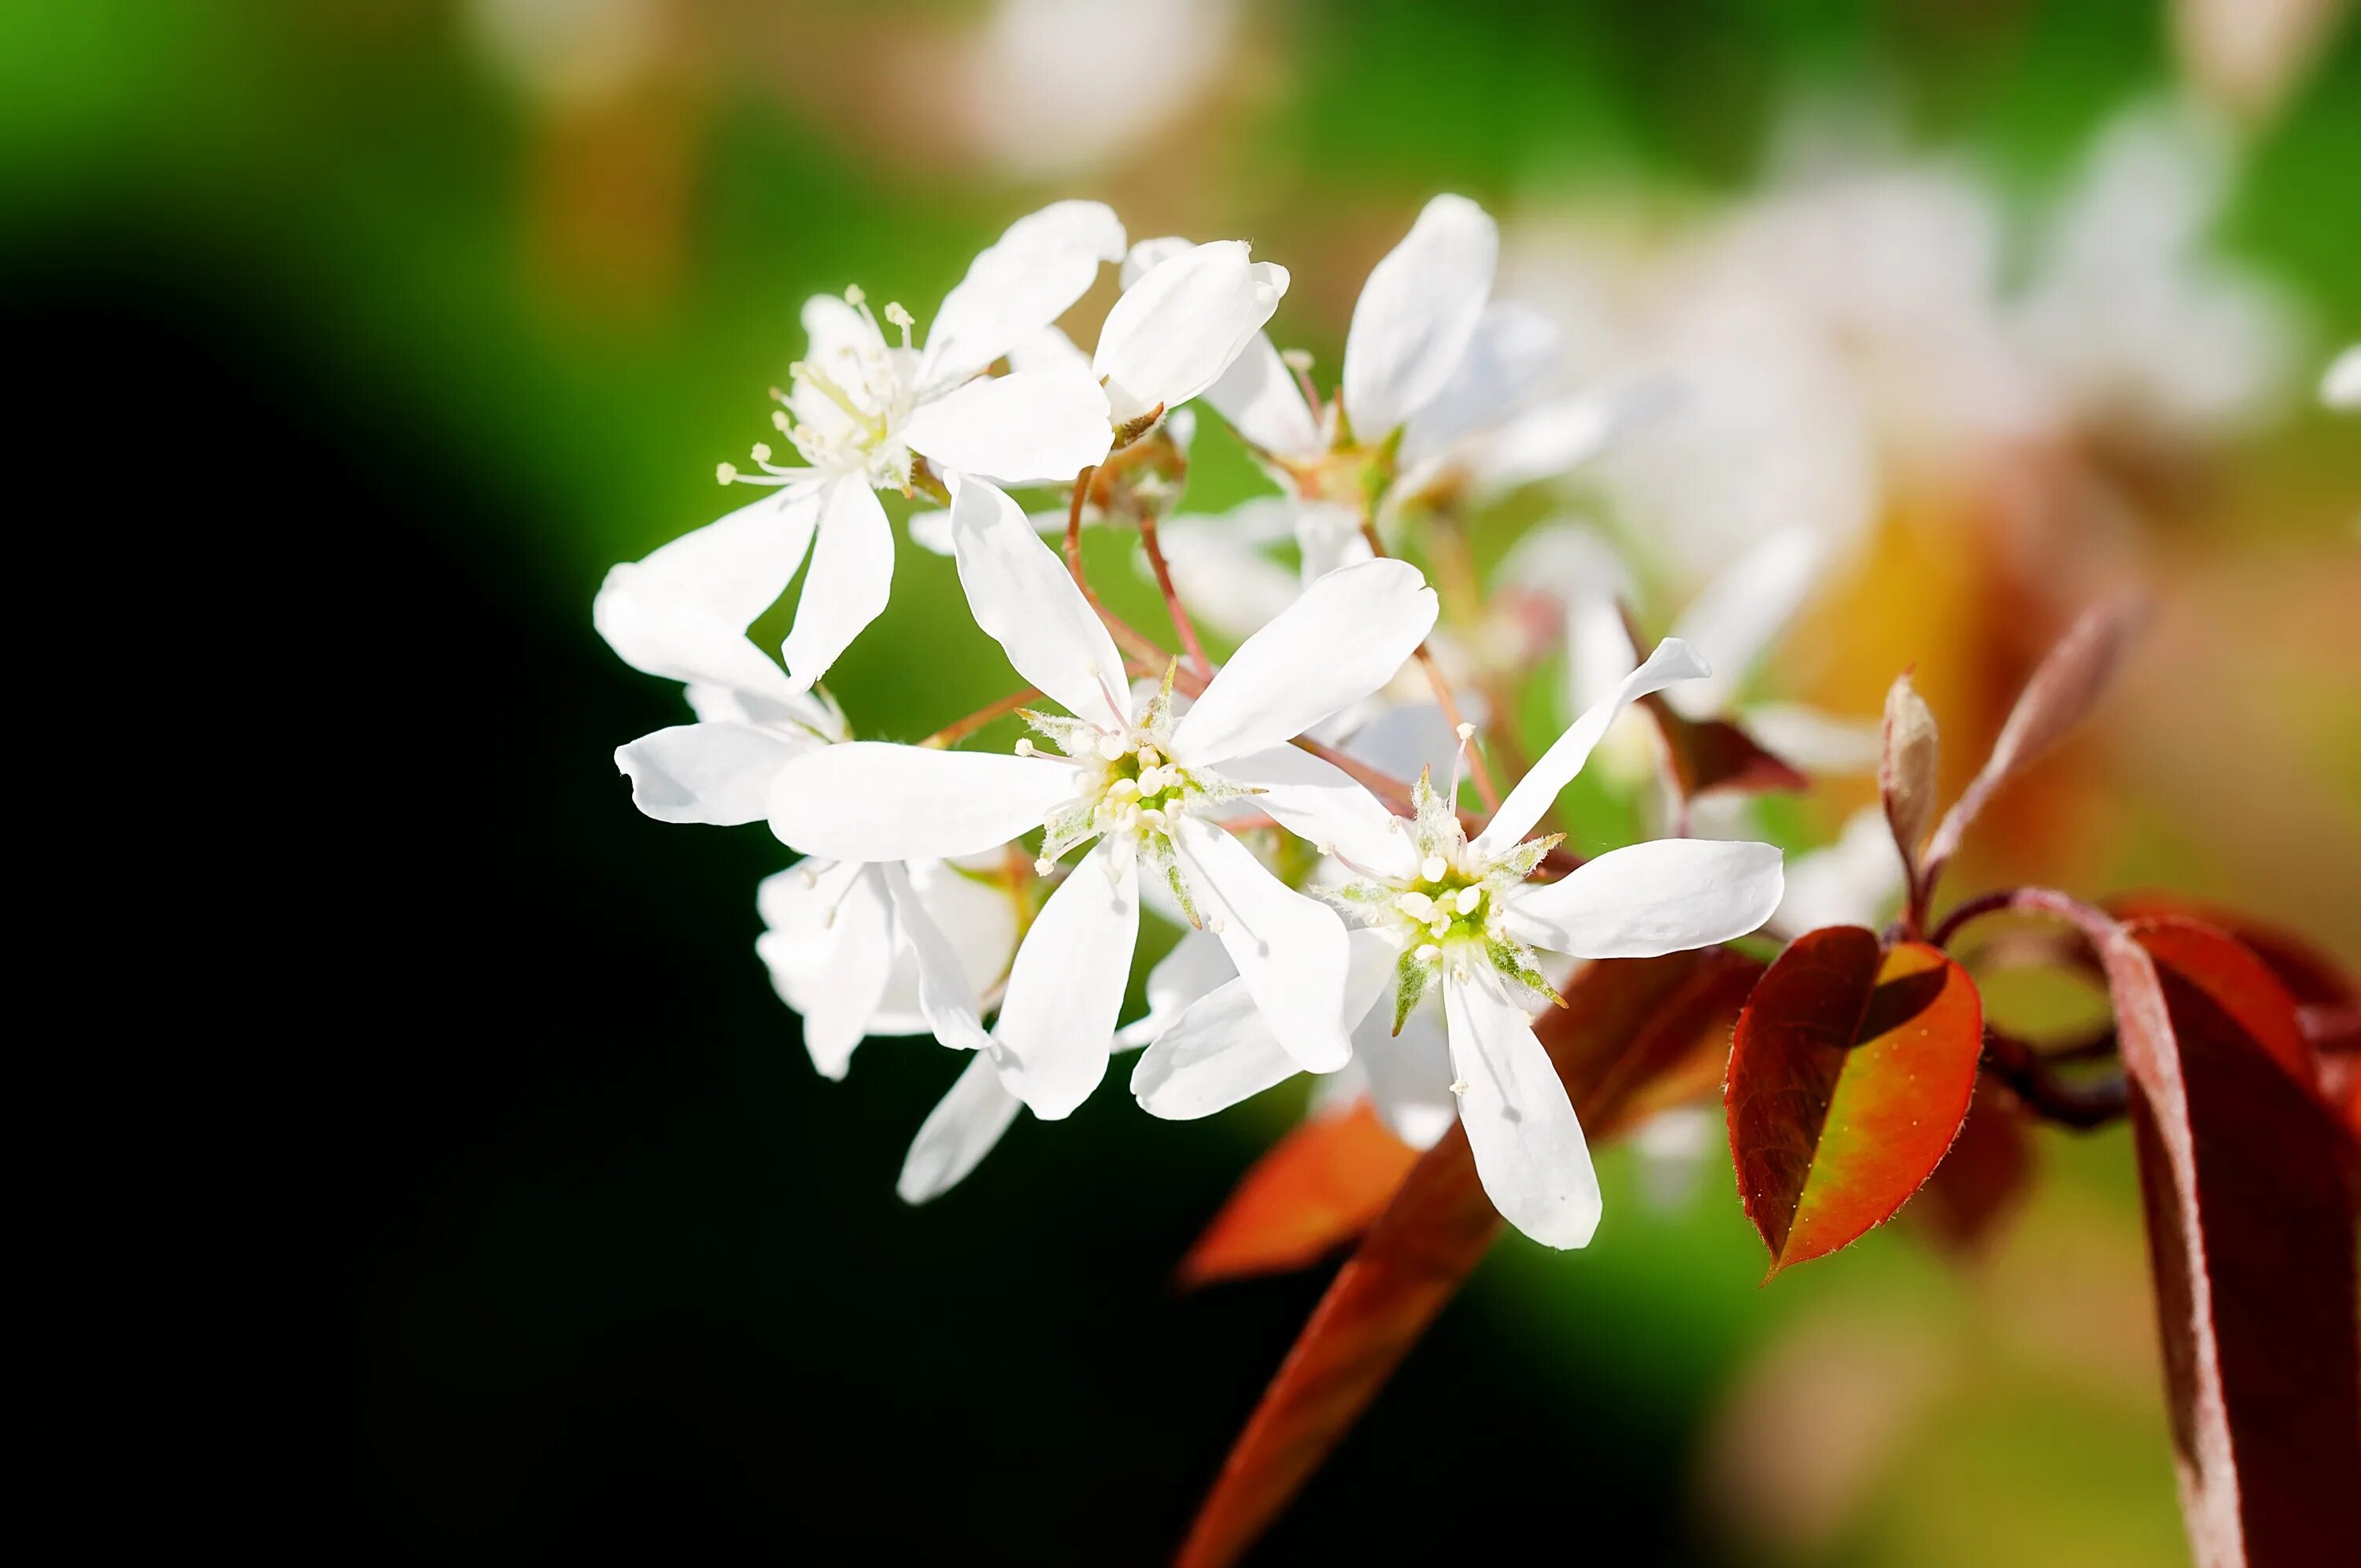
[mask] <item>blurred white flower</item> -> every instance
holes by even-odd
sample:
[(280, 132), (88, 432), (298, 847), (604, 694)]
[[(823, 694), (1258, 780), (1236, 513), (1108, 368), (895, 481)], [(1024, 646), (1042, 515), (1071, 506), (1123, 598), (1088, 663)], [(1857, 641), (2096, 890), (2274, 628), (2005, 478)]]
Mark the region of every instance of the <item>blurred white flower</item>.
[(576, 104), (609, 98), (629, 85), (653, 64), (663, 33), (661, 0), (467, 0), (466, 20), (478, 46), (492, 63), (535, 96), (556, 104)]
[(1026, 175), (1070, 175), (1110, 162), (1147, 143), (1219, 84), (1236, 37), (1237, 8), (1232, 0), (997, 0), (985, 25), (962, 52), (957, 91), (967, 137), (994, 160)]
[(991, 486), (972, 478), (954, 485), (951, 521), (957, 564), (973, 614), (1022, 674), (1074, 717), (1026, 715), (1062, 756), (1020, 742), (1016, 756), (858, 743), (812, 751), (786, 766), (774, 783), (770, 823), (780, 839), (808, 853), (858, 860), (918, 859), (977, 852), (1041, 826), (1043, 875), (1069, 848), (1098, 841), (1043, 908), (1016, 959), (992, 1039), (1004, 1082), (1041, 1117), (1068, 1115), (1103, 1078), (1137, 938), (1139, 861), (1162, 875), (1183, 910), (1221, 939), (1261, 1010), (1307, 1069), (1332, 1071), (1350, 1056), (1339, 1017), (1345, 967), (1345, 931), (1330, 910), (1283, 884), (1206, 813), (1242, 796), (1285, 827), (1318, 811), (1323, 780), (1302, 783), (1291, 738), (1389, 679), (1433, 625), (1435, 599), (1412, 566), (1386, 560), (1333, 575), (1239, 649), (1177, 722), (1161, 693), (1137, 710), (1107, 630), (1012, 499)]
[(2336, 356), (2323, 376), (2319, 390), (2322, 400), (2329, 407), (2340, 410), (2361, 409), (2361, 343), (2348, 347)]
[[(1668, 639), (1605, 700), (1583, 714), (1516, 784), (1476, 839), (1466, 839), (1449, 797), (1420, 779), (1414, 823), (1398, 817), (1336, 770), (1305, 822), (1354, 877), (1330, 895), (1361, 923), (1345, 995), (1345, 1018), (1358, 1046), (1372, 1008), (1386, 1017), (1388, 1044), (1358, 1058), (1389, 1122), (1411, 1124), (1436, 1087), (1423, 1052), (1393, 1041), (1425, 999), (1438, 990), (1456, 1107), (1488, 1192), (1506, 1220), (1534, 1239), (1561, 1249), (1587, 1245), (1600, 1216), (1598, 1186), (1567, 1091), (1529, 1024), (1532, 1008), (1556, 1001), (1535, 949), (1583, 959), (1650, 956), (1717, 943), (1757, 928), (1776, 906), (1781, 894), (1780, 851), (1769, 845), (1675, 839), (1634, 845), (1595, 858), (1553, 883), (1529, 882), (1556, 839), (1525, 839), (1622, 710), (1642, 696), (1708, 673), (1691, 649)], [(1145, 1109), (1168, 1118), (1203, 1115), (1259, 1091), (1300, 1069), (1279, 1041), (1244, 1017), (1235, 987), (1223, 987), (1190, 1008), (1145, 1051), (1131, 1084)], [(1388, 972), (1394, 978), (1392, 1008), (1379, 1008)]]

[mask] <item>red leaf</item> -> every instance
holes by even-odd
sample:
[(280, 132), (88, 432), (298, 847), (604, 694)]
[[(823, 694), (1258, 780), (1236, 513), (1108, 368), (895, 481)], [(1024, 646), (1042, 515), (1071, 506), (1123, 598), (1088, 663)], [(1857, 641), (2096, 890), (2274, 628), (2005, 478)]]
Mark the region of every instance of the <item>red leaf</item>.
[(1384, 1124), (1366, 1100), (1343, 1113), (1309, 1119), (1288, 1133), (1252, 1167), (1179, 1266), (1178, 1278), (1186, 1288), (1303, 1267), (1367, 1230), (1398, 1189), (1418, 1157)]
[(1973, 1255), (1990, 1240), (2000, 1222), (2020, 1203), (2027, 1190), (2034, 1162), (2032, 1141), (2024, 1117), (2008, 1091), (1988, 1078), (1980, 1081), (1967, 1119), (1957, 1139), (1911, 1205), (1910, 1212), (1953, 1255)]
[(1773, 1255), (1766, 1280), (1786, 1267), (1838, 1250), (1892, 1215), (1927, 1179), (1950, 1146), (1968, 1113), (1982, 1048), (1982, 1003), (1967, 973), (1935, 948), (1909, 942), (1882, 951), (1877, 936), (1859, 927), (1834, 927), (1809, 933), (1780, 955), (1751, 998), (1736, 1028), (1725, 1100), (1741, 1200)]
[(1922, 863), (1924, 890), (1929, 892), (1973, 819), (2000, 787), (2081, 720), (2103, 691), (2144, 614), (2145, 600), (2127, 594), (2088, 609), (2054, 647), (2024, 687), (1982, 770), (1952, 806), (1926, 846)]
[(2354, 1505), (2361, 1471), (2361, 1346), (2356, 1345), (2354, 1207), (2338, 1127), (2312, 1092), (2293, 999), (2262, 962), (2225, 933), (2190, 920), (2146, 918), (2114, 930), (2101, 944), (2127, 1073), (2182, 1503), (2194, 1556), (2201, 1566), (2361, 1562), (2361, 1510)]
[[(1456, 1125), (1416, 1163), (1360, 1246), (1332, 1282), (1230, 1453), (1177, 1558), (1180, 1568), (1218, 1568), (1235, 1562), (1295, 1496), (1487, 1252), (1501, 1224), (1477, 1176), (1465, 1135)], [(1726, 948), (1645, 959), (1603, 960), (1585, 966), (1564, 991), (1567, 1007), (1549, 1013), (1536, 1026), (1579, 1112), (1594, 1132), (1616, 1124), (1648, 1075), (1622, 1069), (1628, 1061), (1677, 1064), (1689, 1057), (1700, 1039), (1719, 1042), (1763, 966)]]
[(1721, 719), (1695, 720), (1682, 717), (1655, 693), (1640, 699), (1654, 718), (1667, 744), (1669, 762), (1683, 798), (1691, 798), (1715, 789), (1750, 793), (1808, 788), (1808, 777), (1762, 746), (1737, 725)]
[(2169, 893), (2142, 892), (2109, 899), (2106, 908), (2119, 919), (2180, 916), (2217, 927), (2251, 950), (2273, 972), (2295, 1001), (2303, 1035), (2314, 1050), (2323, 1091), (2333, 1101), (2345, 1103), (2349, 1126), (2361, 1137), (2361, 1063), (2354, 1059), (2361, 1050), (2361, 985), (2334, 959), (2300, 936), (2231, 910)]

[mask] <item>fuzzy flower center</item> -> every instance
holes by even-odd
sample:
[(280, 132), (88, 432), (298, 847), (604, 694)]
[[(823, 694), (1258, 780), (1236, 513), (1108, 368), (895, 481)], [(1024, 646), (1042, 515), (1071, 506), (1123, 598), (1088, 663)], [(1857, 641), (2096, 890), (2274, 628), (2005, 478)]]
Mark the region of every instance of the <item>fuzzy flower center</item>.
[(775, 485), (804, 477), (813, 470), (833, 477), (860, 476), (880, 488), (908, 488), (912, 458), (900, 434), (922, 398), (917, 378), (921, 356), (911, 342), (916, 319), (896, 302), (884, 307), (884, 322), (898, 332), (899, 345), (889, 344), (862, 290), (850, 288), (844, 296), (867, 330), (843, 333), (790, 367), (788, 389), (771, 393), (782, 406), (772, 414), (773, 426), (794, 445), (807, 469), (774, 465), (771, 447), (758, 443), (751, 452), (757, 473), (745, 473), (730, 463), (719, 464), (716, 477), (724, 484)]

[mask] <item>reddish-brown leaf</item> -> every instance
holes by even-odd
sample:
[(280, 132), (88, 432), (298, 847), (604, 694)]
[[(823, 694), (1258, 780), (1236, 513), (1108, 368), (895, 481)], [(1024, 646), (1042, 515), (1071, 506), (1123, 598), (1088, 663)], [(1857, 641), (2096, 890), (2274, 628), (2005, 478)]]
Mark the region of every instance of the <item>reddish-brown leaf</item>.
[(1983, 766), (1946, 815), (1927, 844), (1922, 862), (1924, 885), (1930, 891), (1969, 827), (1995, 791), (2085, 718), (2106, 685), (2144, 616), (2145, 600), (2126, 594), (2087, 609), (2050, 652), (2024, 687)]
[(2034, 1163), (2033, 1143), (2024, 1114), (2006, 1090), (1990, 1079), (1980, 1080), (1968, 1117), (1952, 1146), (1910, 1206), (1910, 1212), (1948, 1251), (1963, 1256), (1976, 1253), (1991, 1239), (2000, 1222), (2015, 1210), (2026, 1193)]
[(1416, 1160), (1418, 1154), (1392, 1134), (1365, 1099), (1344, 1113), (1304, 1121), (1280, 1139), (1247, 1172), (1180, 1264), (1177, 1279), (1188, 1287), (1304, 1267), (1364, 1233), (1388, 1203)]
[(1835, 927), (1808, 933), (1782, 954), (1758, 985), (1737, 1025), (1724, 1101), (1743, 1204), (1773, 1255), (1766, 1279), (1786, 1267), (1840, 1248), (1888, 1218), (1922, 1186), (1949, 1148), (1969, 1112), (1983, 1044), (1981, 1000), (1966, 972), (1935, 948), (1910, 942), (1882, 950), (1877, 936), (1859, 927)]
[[(2179, 916), (2192, 919), (2225, 931), (2256, 954), (2282, 983), (2297, 1004), (2299, 1021), (2306, 1039), (2317, 1055), (2323, 1090), (2332, 1100), (2345, 1101), (2354, 1086), (2356, 1054), (2361, 1054), (2361, 984), (2331, 956), (2299, 935), (2240, 913), (2173, 894), (2149, 891), (2122, 895), (2108, 901), (2106, 908), (2119, 919)], [(2361, 1134), (2361, 1119), (2352, 1124)]]
[(2187, 919), (2143, 918), (2109, 933), (2100, 944), (2127, 1073), (2182, 1504), (2194, 1556), (2201, 1566), (2361, 1563), (2361, 1347), (2356, 1347), (2354, 1208), (2339, 1129), (2314, 1092), (2293, 1000), (2261, 960), (2224, 932)]
[(1736, 724), (1721, 719), (1691, 719), (1679, 715), (1659, 695), (1652, 694), (1640, 699), (1654, 718), (1666, 742), (1669, 763), (1682, 795), (1689, 799), (1708, 791), (1757, 792), (1806, 789), (1810, 784), (1806, 776), (1756, 741)]
[[(1236, 1561), (1293, 1497), (1488, 1249), (1501, 1224), (1477, 1176), (1466, 1136), (1456, 1125), (1422, 1157), (1317, 1306), (1229, 1454), (1179, 1554), (1180, 1568), (1219, 1568)], [(1705, 1042), (1726, 1041), (1729, 1027), (1763, 966), (1725, 948), (1648, 959), (1604, 960), (1585, 966), (1565, 990), (1567, 1007), (1548, 1014), (1536, 1026), (1587, 1126), (1615, 1126), (1650, 1076), (1626, 1063), (1682, 1064)]]

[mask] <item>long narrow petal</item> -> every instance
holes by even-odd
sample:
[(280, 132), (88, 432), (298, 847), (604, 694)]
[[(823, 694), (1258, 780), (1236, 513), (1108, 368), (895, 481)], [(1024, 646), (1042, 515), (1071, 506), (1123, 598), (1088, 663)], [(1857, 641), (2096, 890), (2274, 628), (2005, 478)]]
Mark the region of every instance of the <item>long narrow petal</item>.
[(767, 928), (755, 944), (781, 999), (802, 1014), (805, 1044), (817, 1069), (831, 1080), (843, 1078), (852, 1052), (867, 1034), (895, 962), (891, 911), (882, 882), (872, 868), (855, 863), (808, 862), (766, 878), (758, 887), (757, 904)]
[(1342, 374), (1345, 411), (1356, 440), (1372, 446), (1381, 442), (1441, 390), (1461, 360), (1488, 302), (1498, 256), (1498, 230), (1492, 219), (1467, 198), (1445, 194), (1431, 200), (1403, 241), (1374, 268), (1359, 296), (1348, 332)]
[(1136, 861), (1118, 858), (1104, 840), (1073, 870), (1043, 906), (1018, 951), (993, 1036), (1001, 1081), (1043, 1120), (1058, 1120), (1073, 1113), (1104, 1076), (1137, 936), (1137, 881)]
[(1346, 934), (1339, 916), (1325, 905), (1286, 886), (1228, 832), (1196, 818), (1183, 817), (1174, 832), (1174, 848), (1207, 927), (1219, 937), (1282, 1047), (1303, 1067), (1313, 1071), (1332, 1071), (1349, 1059), (1350, 1047), (1341, 1020), (1348, 962)]
[(1627, 705), (1675, 681), (1701, 677), (1710, 669), (1686, 644), (1669, 637), (1608, 696), (1583, 713), (1541, 757), (1504, 799), (1490, 822), (1471, 846), (1482, 856), (1494, 856), (1511, 849), (1525, 837), (1580, 769), (1614, 720)]
[(1277, 457), (1301, 459), (1317, 455), (1321, 444), (1319, 425), (1297, 381), (1267, 334), (1257, 334), (1246, 345), (1226, 372), (1202, 396), (1246, 442)]
[(688, 683), (729, 685), (784, 701), (794, 692), (785, 674), (742, 634), (747, 624), (778, 598), (801, 563), (824, 503), (825, 491), (816, 488), (804, 494), (770, 496), (660, 549), (643, 561), (613, 567), (593, 603), (593, 624), (620, 658), (645, 673)]
[(1504, 1218), (1526, 1235), (1551, 1247), (1568, 1249), (1587, 1245), (1596, 1230), (1603, 1203), (1583, 1131), (1563, 1083), (1521, 1009), (1500, 995), (1478, 975), (1465, 981), (1445, 977), (1444, 997), (1452, 1060), (1461, 1084), (1459, 1113), (1484, 1189)]
[(1110, 635), (1056, 554), (1038, 536), (1017, 504), (996, 488), (979, 479), (953, 479), (952, 544), (961, 584), (977, 625), (1002, 645), (1016, 672), (1069, 711), (1103, 729), (1123, 729), (1130, 720), (1129, 696), (1121, 659)]
[(1074, 794), (1074, 776), (1068, 765), (1049, 760), (874, 742), (853, 742), (818, 749), (790, 762), (773, 781), (768, 810), (773, 832), (792, 848), (837, 859), (871, 861), (944, 858), (989, 850), (1040, 824), (1053, 807)]
[(1130, 1079), (1129, 1089), (1143, 1108), (1164, 1120), (1190, 1120), (1213, 1114), (1279, 1084), (1304, 1069), (1282, 1047), (1257, 1004), (1251, 989), (1243, 978), (1230, 981), (1187, 1007), (1144, 1051)]
[(1235, 978), (1235, 968), (1218, 938), (1209, 932), (1187, 929), (1169, 953), (1150, 970), (1145, 986), (1148, 1010), (1139, 1018), (1117, 1030), (1115, 1049), (1137, 1049), (1154, 1042), (1190, 1006)]
[(1712, 676), (1675, 687), (1666, 700), (1686, 717), (1700, 718), (1720, 716), (1735, 699), (1745, 675), (1810, 592), (1826, 553), (1823, 541), (1812, 531), (1793, 527), (1772, 534), (1719, 570), (1677, 620), (1672, 634), (1691, 644), (1714, 670)]
[(1425, 1002), (1411, 1011), (1397, 1035), (1392, 1028), (1392, 1005), (1375, 1006), (1356, 1026), (1354, 1033), (1355, 1056), (1367, 1076), (1369, 1096), (1382, 1121), (1405, 1143), (1417, 1149), (1430, 1148), (1449, 1128), (1460, 1112), (1450, 1088), (1454, 1076), (1441, 1007)]
[(1125, 249), (1125, 229), (1111, 208), (1098, 202), (1069, 200), (1054, 203), (1015, 222), (994, 244), (977, 256), (963, 279), (943, 300), (930, 324), (918, 378), (924, 387), (939, 389), (966, 380), (1041, 327), (1051, 323), (1089, 290), (1102, 263), (1120, 260)]
[(957, 952), (920, 898), (904, 864), (889, 861), (878, 868), (890, 901), (897, 939), (916, 958), (919, 1010), (939, 1043), (955, 1049), (987, 1050), (990, 1039), (982, 1026), (979, 997)]
[[(1283, 1047), (1245, 979), (1234, 979), (1194, 1000), (1152, 1041), (1134, 1072), (1129, 1088), (1145, 1109), (1164, 1119), (1187, 1120), (1212, 1114), (1287, 1080), (1304, 1069)], [(1350, 1028), (1368, 1018), (1388, 1019), (1390, 1014), (1374, 1006), (1390, 977), (1399, 948), (1383, 932), (1358, 929), (1349, 934), (1347, 971), (1339, 1022)], [(1348, 1067), (1318, 1080), (1324, 1089), (1348, 1075)]]
[(819, 523), (817, 544), (783, 653), (794, 689), (807, 691), (822, 676), (854, 638), (883, 612), (890, 595), (894, 552), (892, 527), (874, 491), (863, 483), (844, 480), (830, 488)]
[(1220, 378), (1273, 313), (1290, 281), (1285, 268), (1251, 261), (1246, 242), (1222, 241), (1186, 248), (1164, 258), (1131, 284), (1109, 312), (1093, 356), (1093, 369), (1104, 383), (1112, 419), (1120, 425), (1162, 407), (1174, 408), (1200, 394)]
[(979, 1053), (971, 1058), (952, 1087), (924, 1121), (908, 1151), (896, 1183), (896, 1192), (906, 1203), (920, 1204), (940, 1195), (963, 1179), (999, 1142), (1021, 1108), (1021, 1102), (1002, 1085), (990, 1056)]
[(1223, 776), (1258, 792), (1245, 803), (1272, 817), (1291, 832), (1335, 855), (1357, 873), (1397, 879), (1412, 875), (1420, 859), (1405, 823), (1357, 781), (1333, 764), (1297, 747), (1282, 744), (1227, 760), (1222, 766)]
[(1514, 933), (1532, 945), (1585, 959), (1652, 957), (1711, 945), (1755, 931), (1777, 910), (1783, 893), (1783, 857), (1777, 847), (1755, 842), (1677, 839), (1638, 843), (1598, 856), (1553, 884), (1519, 886), (1509, 897)]
[(807, 746), (780, 734), (736, 724), (697, 723), (660, 729), (616, 750), (614, 756), (619, 770), (631, 780), (633, 804), (645, 815), (664, 822), (731, 825), (763, 820), (766, 817), (769, 788), (778, 771)]
[(1173, 736), (1174, 756), (1187, 765), (1213, 765), (1224, 759), (1282, 743), (1385, 685), (1428, 634), (1436, 616), (1436, 597), (1416, 568), (1396, 559), (1371, 560), (1330, 574), (1312, 585), (1296, 603), (1239, 647), (1178, 726)]
[(1113, 437), (1106, 395), (1086, 368), (1052, 365), (974, 381), (917, 408), (903, 432), (907, 445), (946, 470), (990, 477), (1007, 484), (1065, 482), (1105, 458)]
[(1494, 302), (1482, 313), (1465, 350), (1444, 386), (1407, 422), (1398, 460), (1403, 471), (1437, 458), (1462, 438), (1498, 427), (1535, 399), (1560, 361), (1562, 332), (1553, 319), (1540, 310), (1519, 302)]

